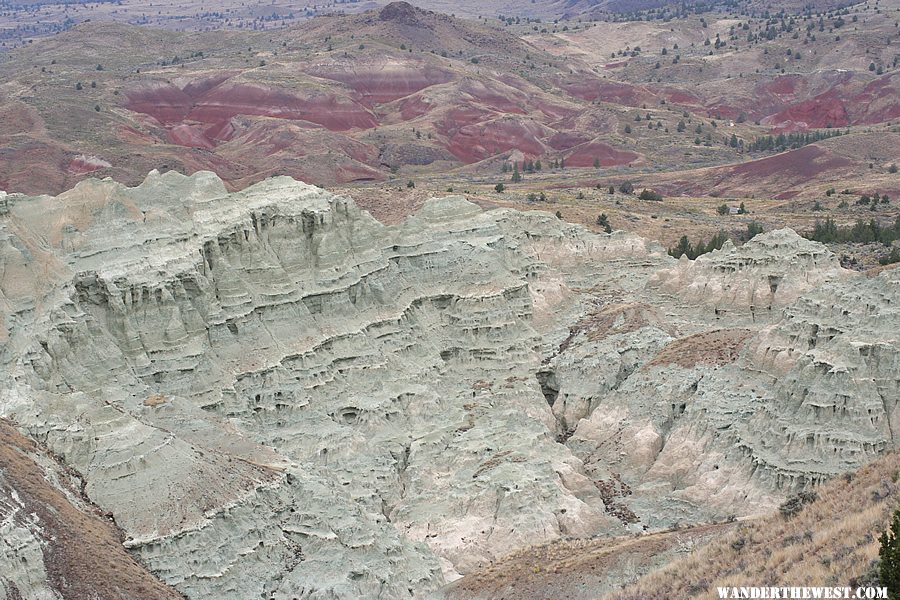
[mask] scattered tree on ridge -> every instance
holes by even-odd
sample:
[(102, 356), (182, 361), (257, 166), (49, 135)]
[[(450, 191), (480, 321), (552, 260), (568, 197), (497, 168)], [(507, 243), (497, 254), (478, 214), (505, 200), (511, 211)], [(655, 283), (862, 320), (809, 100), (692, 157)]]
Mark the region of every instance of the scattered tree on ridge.
[(675, 247), (668, 249), (668, 254), (676, 258), (680, 258), (683, 254), (692, 261), (703, 254), (720, 249), (729, 238), (724, 232), (720, 232), (715, 235), (706, 244), (702, 240), (695, 246), (691, 243), (686, 235), (682, 236), (678, 243)]
[(607, 215), (605, 213), (601, 213), (597, 218), (596, 224), (604, 229), (605, 233), (612, 233), (612, 228), (610, 223), (609, 223)]

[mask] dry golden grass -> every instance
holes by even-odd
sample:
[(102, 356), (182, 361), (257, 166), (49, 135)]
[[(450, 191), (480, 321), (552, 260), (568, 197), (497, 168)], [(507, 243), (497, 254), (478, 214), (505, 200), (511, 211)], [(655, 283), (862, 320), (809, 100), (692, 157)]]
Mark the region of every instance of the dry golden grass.
[(145, 406), (154, 407), (164, 404), (169, 400), (165, 395), (157, 394), (152, 394), (142, 402)]
[(617, 303), (619, 304), (606, 305), (587, 316), (579, 325), (588, 331), (588, 339), (592, 341), (599, 341), (611, 335), (633, 332), (652, 324), (661, 327), (665, 327), (662, 321), (650, 306), (644, 304), (626, 303)]
[(751, 335), (753, 331), (746, 329), (720, 329), (714, 331), (704, 332), (673, 341), (664, 348), (649, 362), (647, 366), (676, 364), (684, 368), (690, 368), (700, 363), (720, 365), (730, 363), (736, 360), (746, 341)]
[(873, 584), (866, 577), (878, 557), (879, 537), (900, 501), (900, 453), (894, 452), (884, 456), (855, 473), (840, 476), (817, 490), (817, 498), (788, 519), (779, 513), (756, 520), (701, 525), (674, 530), (615, 538), (570, 539), (522, 549), (442, 589), (444, 600), (466, 599), (521, 600), (555, 598), (623, 600), (660, 600), (717, 597), (716, 586), (848, 586)]
[(736, 523), (722, 523), (644, 535), (607, 538), (563, 540), (520, 550), (456, 582), (441, 591), (445, 600), (467, 600), (486, 598), (493, 600), (516, 600), (558, 598), (596, 598), (602, 589), (609, 589), (611, 580), (629, 578), (653, 568), (668, 556), (672, 556), (696, 545), (701, 545), (735, 527)]
[(818, 490), (818, 498), (792, 517), (786, 518), (779, 514), (746, 523), (689, 555), (647, 575), (621, 592), (607, 596), (612, 600), (667, 598), (717, 598), (716, 586), (776, 585), (789, 586), (842, 586), (863, 584), (878, 555), (878, 537), (887, 525), (900, 499), (900, 454), (894, 452), (883, 457), (857, 472), (836, 478)]

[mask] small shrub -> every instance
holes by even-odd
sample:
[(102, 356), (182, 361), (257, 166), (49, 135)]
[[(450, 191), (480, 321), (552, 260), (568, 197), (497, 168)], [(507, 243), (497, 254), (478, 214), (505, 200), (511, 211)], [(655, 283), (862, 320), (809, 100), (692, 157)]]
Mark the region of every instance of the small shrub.
[(639, 194), (639, 199), (649, 201), (663, 201), (663, 196), (651, 190), (645, 189)]
[(890, 253), (886, 255), (879, 258), (879, 263), (882, 265), (886, 265), (891, 264), (900, 263), (900, 250), (895, 246)]
[(817, 499), (817, 494), (812, 491), (801, 491), (801, 492), (789, 498), (779, 506), (779, 511), (785, 518), (789, 518), (801, 512), (805, 505), (814, 501)]
[(849, 585), (854, 588), (859, 587), (881, 587), (880, 576), (880, 565), (878, 560), (874, 560), (870, 562), (869, 567), (860, 577), (852, 577), (849, 581)]
[(747, 225), (747, 230), (745, 236), (745, 240), (748, 241), (752, 239), (757, 235), (763, 233), (764, 229), (759, 223), (753, 221)]
[(607, 216), (605, 213), (601, 213), (597, 218), (596, 223), (599, 226), (603, 228), (606, 233), (611, 233), (612, 229)]

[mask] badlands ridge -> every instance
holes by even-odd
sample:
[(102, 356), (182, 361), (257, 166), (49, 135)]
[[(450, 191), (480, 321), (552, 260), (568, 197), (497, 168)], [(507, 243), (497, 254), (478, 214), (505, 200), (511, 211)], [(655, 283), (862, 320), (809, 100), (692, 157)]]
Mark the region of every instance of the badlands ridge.
[[(138, 188), (91, 179), (56, 197), (0, 197), (0, 598), (74, 597), (106, 576), (123, 596), (211, 598), (421, 598), (517, 549), (562, 538), (614, 535), (771, 512), (787, 495), (863, 465), (897, 445), (900, 426), (900, 268), (860, 274), (843, 270), (830, 250), (783, 228), (690, 261), (673, 259), (657, 244), (624, 232), (597, 235), (543, 212), (486, 211), (460, 197), (434, 199), (400, 225), (385, 227), (346, 198), (280, 176), (231, 194), (214, 174), (151, 173)], [(102, 566), (80, 571), (76, 559), (88, 550)]]

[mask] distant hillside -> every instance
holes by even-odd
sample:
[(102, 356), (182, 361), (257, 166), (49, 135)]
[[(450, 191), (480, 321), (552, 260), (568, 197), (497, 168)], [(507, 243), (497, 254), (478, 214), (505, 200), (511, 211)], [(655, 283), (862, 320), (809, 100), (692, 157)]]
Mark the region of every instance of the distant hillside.
[[(110, 177), (135, 185), (148, 170), (215, 171), (231, 189), (241, 189), (277, 173), (324, 186), (374, 186), (413, 180), (443, 191), (455, 180), (490, 185), (512, 177), (513, 163), (530, 178), (550, 178), (544, 188), (615, 183), (626, 178), (671, 195), (764, 195), (787, 199), (834, 187), (859, 187), (885, 175), (900, 156), (892, 133), (900, 116), (894, 19), (875, 6), (796, 17), (764, 18), (724, 6), (722, 12), (695, 14), (690, 10), (622, 15), (614, 22), (534, 17), (547, 3), (515, 7), (499, 3), (490, 17), (466, 19), (400, 1), (361, 12), (312, 16), (259, 26), (196, 33), (95, 19), (0, 56), (0, 190), (56, 194), (87, 177)], [(761, 138), (809, 134), (784, 145), (760, 146)], [(567, 0), (557, 8), (576, 11), (605, 5)], [(894, 196), (894, 185), (878, 180), (876, 191)], [(840, 140), (822, 137), (840, 131)], [(372, 5), (353, 3), (354, 11)]]

